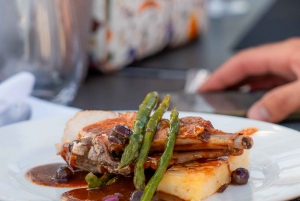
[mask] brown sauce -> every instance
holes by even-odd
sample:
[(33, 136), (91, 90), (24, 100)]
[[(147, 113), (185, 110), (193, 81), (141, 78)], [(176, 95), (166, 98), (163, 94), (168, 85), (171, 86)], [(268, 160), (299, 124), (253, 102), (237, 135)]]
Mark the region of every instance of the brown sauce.
[(120, 114), (119, 117), (111, 119), (106, 119), (96, 123), (94, 123), (83, 128), (81, 133), (79, 133), (78, 138), (79, 140), (82, 136), (80, 135), (83, 133), (95, 133), (98, 135), (110, 133), (115, 126), (120, 125), (125, 125), (129, 127), (131, 129), (133, 128), (134, 118), (135, 120), (135, 115), (131, 115), (127, 113), (123, 113), (125, 114)]
[(61, 199), (64, 200), (70, 200), (75, 201), (88, 200), (99, 201), (106, 197), (110, 196), (108, 195), (113, 195), (117, 193), (119, 195), (123, 195), (119, 197), (119, 201), (126, 201), (130, 200), (131, 193), (136, 190), (135, 189), (132, 177), (129, 177), (119, 176), (115, 182), (109, 185), (101, 187), (102, 188), (96, 189), (88, 189), (84, 188), (76, 189), (66, 192), (61, 195)]
[(48, 164), (40, 166), (35, 167), (29, 170), (25, 175), (27, 179), (34, 183), (38, 185), (48, 186), (55, 187), (86, 187), (87, 185), (86, 181), (85, 180), (85, 176), (89, 173), (85, 171), (79, 171), (74, 173), (73, 177), (66, 181), (61, 181), (53, 178), (58, 168), (65, 165), (66, 164), (60, 163), (55, 163), (53, 164)]
[[(82, 188), (76, 189), (66, 192), (61, 195), (61, 200), (84, 201), (101, 201), (105, 198), (115, 195), (119, 195), (119, 201), (126, 201), (130, 200), (131, 193), (135, 191), (135, 187), (133, 183), (133, 177), (118, 176), (115, 182), (109, 185), (105, 186), (98, 189), (92, 189)], [(35, 167), (29, 170), (26, 174), (27, 179), (36, 184), (45, 186), (58, 187), (86, 187), (85, 177), (88, 172), (80, 171), (82, 172), (75, 172), (73, 176), (70, 180), (66, 181), (60, 181), (53, 178), (58, 168), (65, 165), (61, 163), (56, 163), (54, 164), (49, 164)], [(183, 200), (173, 195), (168, 194), (163, 192), (158, 192), (155, 196), (159, 201), (168, 200), (181, 201)], [(214, 166), (218, 165), (223, 160), (227, 160), (221, 158), (220, 160), (204, 159), (197, 160), (200, 162)], [(154, 172), (150, 170), (146, 170), (146, 175), (147, 181), (150, 179)], [(203, 171), (209, 171), (204, 169)]]

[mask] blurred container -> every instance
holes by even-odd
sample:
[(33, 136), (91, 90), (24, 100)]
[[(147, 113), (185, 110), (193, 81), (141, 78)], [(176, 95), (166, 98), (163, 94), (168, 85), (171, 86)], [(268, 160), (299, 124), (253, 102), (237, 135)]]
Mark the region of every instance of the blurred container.
[(69, 104), (73, 99), (82, 80), (86, 73), (86, 52), (89, 29), (90, 19), (91, 0), (0, 0), (0, 82), (8, 77), (21, 71), (27, 71), (33, 73), (36, 78), (36, 84), (32, 95), (61, 104)]
[(221, 18), (227, 16), (238, 16), (246, 14), (249, 10), (249, 0), (208, 0), (207, 7), (208, 13), (210, 17), (216, 19)]
[(167, 47), (176, 47), (186, 43), (198, 37), (202, 32), (205, 25), (206, 18), (205, 5), (205, 0), (114, 0), (94, 0), (93, 11), (92, 9), (93, 19), (93, 33), (90, 42), (90, 51), (92, 67), (105, 72), (109, 72), (118, 70), (130, 63), (156, 53)]

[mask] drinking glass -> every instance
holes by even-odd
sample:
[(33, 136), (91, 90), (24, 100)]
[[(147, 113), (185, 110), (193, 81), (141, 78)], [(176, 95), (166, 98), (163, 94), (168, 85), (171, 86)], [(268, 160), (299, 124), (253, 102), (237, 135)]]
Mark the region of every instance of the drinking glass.
[(221, 18), (225, 16), (237, 16), (242, 15), (247, 13), (249, 9), (249, 0), (208, 0), (207, 8), (209, 13), (210, 17), (215, 18)]
[(22, 71), (28, 71), (35, 75), (36, 81), (32, 95), (51, 101), (62, 104), (69, 104), (74, 98), (80, 84), (86, 73), (86, 52), (88, 35), (89, 31), (91, 0), (0, 0), (0, 82), (8, 77)]

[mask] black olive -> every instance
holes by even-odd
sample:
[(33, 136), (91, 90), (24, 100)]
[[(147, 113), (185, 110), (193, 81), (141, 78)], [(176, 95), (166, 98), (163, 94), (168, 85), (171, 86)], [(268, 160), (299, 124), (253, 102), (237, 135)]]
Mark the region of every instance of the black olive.
[(62, 166), (58, 168), (54, 177), (56, 179), (60, 181), (66, 181), (70, 179), (70, 177), (71, 179), (73, 175), (73, 171), (67, 166)]
[(124, 125), (118, 125), (114, 127), (111, 134), (109, 135), (108, 140), (113, 143), (120, 144), (127, 144), (132, 133), (131, 129)]
[(232, 172), (231, 175), (231, 183), (234, 184), (238, 185), (242, 185), (247, 183), (249, 178), (249, 171), (247, 169), (243, 168), (238, 168)]

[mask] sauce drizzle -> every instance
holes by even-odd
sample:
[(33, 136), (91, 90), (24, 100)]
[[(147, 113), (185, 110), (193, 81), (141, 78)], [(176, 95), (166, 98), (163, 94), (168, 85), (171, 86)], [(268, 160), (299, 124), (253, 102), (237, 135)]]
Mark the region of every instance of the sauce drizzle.
[(258, 129), (254, 127), (249, 127), (245, 128), (238, 132), (245, 134), (243, 135), (251, 135), (256, 133), (257, 131), (258, 133)]
[(29, 170), (25, 175), (26, 178), (30, 181), (38, 185), (56, 187), (64, 188), (73, 187), (86, 187), (87, 185), (86, 181), (85, 180), (85, 176), (89, 173), (85, 171), (76, 171), (70, 179), (66, 181), (61, 181), (54, 178), (53, 178), (58, 168), (65, 165), (66, 164), (60, 163), (54, 163), (52, 164), (48, 164), (40, 166), (35, 167)]
[(117, 193), (119, 196), (119, 201), (126, 201), (130, 200), (131, 193), (135, 190), (135, 188), (133, 182), (133, 178), (131, 177), (118, 176), (118, 177), (115, 182), (109, 185), (101, 187), (102, 188), (96, 189), (88, 189), (84, 188), (76, 189), (66, 192), (61, 195), (61, 199), (64, 200), (80, 201), (84, 200), (88, 200), (99, 201), (106, 197), (110, 195), (113, 195)]

